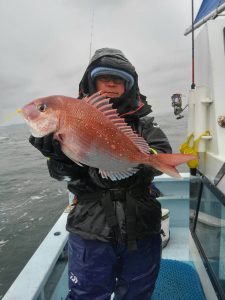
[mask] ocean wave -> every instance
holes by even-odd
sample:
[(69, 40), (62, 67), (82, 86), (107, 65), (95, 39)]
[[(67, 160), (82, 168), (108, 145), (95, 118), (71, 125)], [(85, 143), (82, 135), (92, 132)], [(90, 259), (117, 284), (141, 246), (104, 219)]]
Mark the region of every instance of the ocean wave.
[(33, 200), (38, 200), (46, 196), (47, 195), (42, 195), (40, 196), (31, 196), (30, 198)]
[(0, 240), (0, 248), (1, 248), (10, 240)]
[(29, 214), (27, 212), (23, 212), (25, 213), (16, 219), (19, 220), (23, 218)]
[(0, 136), (0, 142), (3, 141), (9, 140), (9, 137), (4, 136)]

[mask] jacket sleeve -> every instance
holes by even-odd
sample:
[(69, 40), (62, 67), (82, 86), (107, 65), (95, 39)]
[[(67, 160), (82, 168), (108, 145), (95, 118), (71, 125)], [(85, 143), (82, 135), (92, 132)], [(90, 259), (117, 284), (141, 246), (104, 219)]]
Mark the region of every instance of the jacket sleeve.
[(140, 129), (141, 133), (141, 134), (148, 143), (150, 147), (158, 153), (172, 153), (172, 149), (167, 137), (163, 131), (161, 129), (158, 124), (154, 122), (154, 118), (152, 116), (151, 118), (147, 117), (142, 119), (141, 119), (140, 123), (142, 128)]
[[(172, 149), (167, 137), (163, 131), (160, 128), (158, 124), (154, 122), (154, 118), (152, 117), (146, 117), (141, 119), (139, 124), (140, 126), (139, 130), (138, 130), (140, 135), (146, 140), (153, 153), (172, 153)], [(149, 166), (144, 165), (143, 168), (145, 168), (146, 172), (150, 172), (154, 176), (158, 176), (162, 174), (162, 172), (153, 168)]]
[(60, 181), (72, 181), (78, 179), (79, 179), (86, 174), (87, 174), (88, 170), (87, 171), (88, 167), (86, 166), (82, 167), (78, 165), (75, 163), (67, 163), (57, 160), (50, 158), (52, 159), (47, 160), (47, 164), (49, 172), (51, 177)]

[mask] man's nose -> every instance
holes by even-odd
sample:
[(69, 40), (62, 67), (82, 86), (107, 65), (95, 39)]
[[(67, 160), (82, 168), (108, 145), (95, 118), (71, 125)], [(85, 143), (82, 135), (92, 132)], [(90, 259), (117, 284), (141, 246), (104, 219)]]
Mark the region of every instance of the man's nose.
[(106, 83), (111, 86), (117, 85), (116, 84), (113, 79), (111, 79)]

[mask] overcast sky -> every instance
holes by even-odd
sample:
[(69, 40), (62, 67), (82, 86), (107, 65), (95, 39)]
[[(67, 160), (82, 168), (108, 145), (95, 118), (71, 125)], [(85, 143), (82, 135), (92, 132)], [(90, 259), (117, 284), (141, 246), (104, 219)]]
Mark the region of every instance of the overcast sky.
[[(191, 23), (191, 0), (110, 0), (0, 0), (0, 108), (0, 119), (31, 101), (35, 98), (55, 94), (77, 96), (79, 82), (88, 63), (90, 50), (91, 33), (93, 30), (92, 43), (92, 55), (97, 48), (110, 47), (121, 49), (127, 57), (134, 65), (139, 76), (139, 85), (142, 93), (148, 96), (148, 101), (152, 106), (155, 115), (171, 111), (170, 98), (172, 94), (178, 92), (187, 95), (191, 82), (191, 36), (185, 37), (183, 32)], [(22, 121), (18, 115), (3, 125)], [(195, 6), (196, 12), (202, 0), (195, 0)], [(94, 23), (92, 28), (93, 10), (94, 12)]]

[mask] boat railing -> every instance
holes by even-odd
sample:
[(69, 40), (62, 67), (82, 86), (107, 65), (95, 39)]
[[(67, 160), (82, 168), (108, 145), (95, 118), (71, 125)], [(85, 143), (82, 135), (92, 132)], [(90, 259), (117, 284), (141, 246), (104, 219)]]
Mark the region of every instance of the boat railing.
[(68, 213), (65, 211), (60, 217), (36, 251), (14, 282), (5, 295), (2, 300), (16, 300), (20, 299), (27, 300), (44, 300), (48, 299), (45, 294), (45, 286), (48, 281), (59, 258), (63, 255), (64, 251), (63, 251), (66, 246), (68, 237), (68, 233), (65, 228), (65, 224)]

